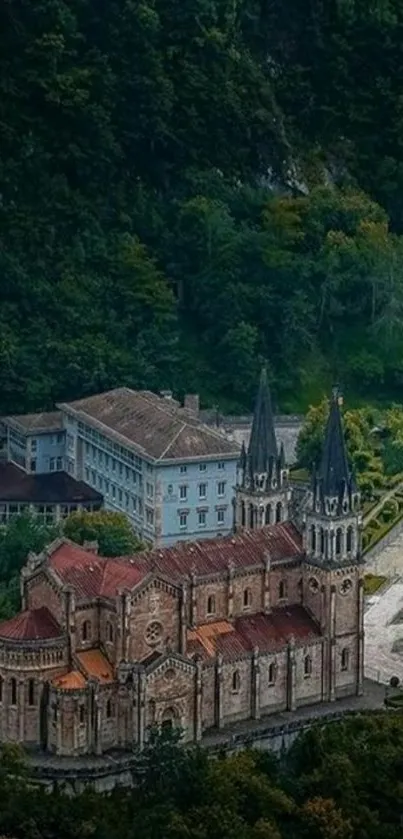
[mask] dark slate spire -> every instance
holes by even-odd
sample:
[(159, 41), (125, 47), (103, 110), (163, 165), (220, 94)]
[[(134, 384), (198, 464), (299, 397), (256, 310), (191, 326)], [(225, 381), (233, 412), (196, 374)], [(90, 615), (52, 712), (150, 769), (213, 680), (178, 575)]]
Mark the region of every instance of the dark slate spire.
[(317, 474), (317, 478), (320, 483), (322, 497), (336, 497), (341, 498), (346, 490), (350, 492), (354, 490), (350, 471), (348, 463), (340, 410), (340, 396), (338, 388), (333, 388), (330, 410), (325, 435), (325, 439), (320, 467)]
[(254, 413), (251, 433), (248, 450), (248, 458), (250, 463), (250, 467), (253, 474), (261, 474), (269, 471), (269, 466), (271, 459), (277, 460), (278, 455), (277, 444), (275, 435), (273, 415), (270, 392), (267, 377), (266, 369), (262, 368), (259, 387)]

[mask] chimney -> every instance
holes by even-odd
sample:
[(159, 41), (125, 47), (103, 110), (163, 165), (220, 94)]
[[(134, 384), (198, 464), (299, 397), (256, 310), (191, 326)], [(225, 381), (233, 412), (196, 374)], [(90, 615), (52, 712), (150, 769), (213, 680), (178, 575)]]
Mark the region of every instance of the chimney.
[(199, 415), (200, 405), (200, 401), (199, 394), (186, 394), (184, 398), (184, 407), (197, 418)]
[(85, 540), (83, 544), (83, 548), (87, 551), (93, 553), (97, 555), (99, 546), (98, 545), (98, 541), (94, 540), (93, 541), (89, 541)]

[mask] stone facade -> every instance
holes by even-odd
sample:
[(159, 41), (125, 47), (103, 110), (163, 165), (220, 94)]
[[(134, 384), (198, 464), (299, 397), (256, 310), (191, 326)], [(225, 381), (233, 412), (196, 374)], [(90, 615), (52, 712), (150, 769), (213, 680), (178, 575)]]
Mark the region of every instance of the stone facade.
[[(321, 466), (313, 481), (302, 531), (288, 520), (265, 525), (261, 517), (235, 521), (236, 535), (155, 550), (131, 557), (111, 559), (98, 556), (95, 544), (82, 548), (66, 540), (58, 540), (40, 555), (30, 555), (21, 576), (22, 612), (0, 626), (0, 740), (39, 747), (59, 756), (100, 755), (109, 751), (143, 746), (151, 726), (180, 726), (187, 741), (199, 741), (206, 733), (247, 720), (257, 720), (268, 715), (363, 693), (363, 584), (360, 557), (360, 530), (359, 497), (347, 467), (338, 402), (333, 399)], [(268, 503), (280, 493), (285, 517), (288, 507), (287, 475), (281, 452), (277, 454), (272, 434), (264, 430), (267, 420), (267, 394), (259, 393), (255, 432), (263, 419), (263, 446), (256, 432), (240, 464), (242, 476), (236, 492), (244, 502), (246, 490), (252, 495), (263, 489)]]

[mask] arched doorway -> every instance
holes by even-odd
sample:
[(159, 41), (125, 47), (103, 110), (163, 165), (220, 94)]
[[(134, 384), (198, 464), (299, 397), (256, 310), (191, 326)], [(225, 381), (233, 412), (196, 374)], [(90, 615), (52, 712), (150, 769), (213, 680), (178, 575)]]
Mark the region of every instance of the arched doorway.
[(179, 724), (178, 714), (175, 708), (169, 707), (163, 713), (161, 719), (161, 728), (165, 731), (169, 731)]

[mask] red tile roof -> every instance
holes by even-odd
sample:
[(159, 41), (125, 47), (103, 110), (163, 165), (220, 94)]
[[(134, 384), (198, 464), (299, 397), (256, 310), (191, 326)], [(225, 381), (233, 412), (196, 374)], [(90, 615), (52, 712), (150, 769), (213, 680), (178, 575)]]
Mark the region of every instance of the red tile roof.
[(38, 609), (21, 612), (11, 619), (0, 624), (0, 639), (20, 641), (30, 641), (43, 640), (61, 637), (63, 636), (63, 631), (46, 607), (42, 607)]
[(95, 677), (102, 684), (112, 683), (113, 679), (113, 669), (110, 663), (99, 649), (95, 648), (89, 650), (77, 653), (76, 656), (80, 667), (84, 672), (87, 677)]
[(261, 613), (236, 619), (233, 624), (225, 621), (201, 625), (197, 629), (188, 631), (188, 654), (199, 653), (204, 658), (214, 657), (220, 653), (225, 660), (235, 658), (253, 650), (258, 647), (261, 652), (273, 652), (284, 647), (292, 635), (297, 642), (314, 638), (320, 636), (319, 628), (302, 606), (295, 605), (274, 610), (268, 615)]
[(191, 543), (178, 543), (172, 547), (149, 552), (144, 558), (148, 565), (173, 579), (180, 580), (188, 576), (192, 570), (200, 577), (218, 573), (227, 569), (231, 561), (235, 570), (260, 565), (263, 569), (268, 555), (273, 562), (283, 559), (303, 557), (302, 537), (291, 522), (266, 527), (256, 531), (244, 531), (232, 536)]
[(65, 584), (69, 584), (73, 586), (79, 598), (87, 599), (98, 596), (114, 598), (119, 588), (134, 588), (148, 571), (135, 564), (128, 558), (109, 559), (100, 557), (93, 553), (71, 543), (65, 543), (55, 549), (50, 560), (50, 565)]
[(133, 557), (103, 558), (76, 545), (67, 542), (56, 548), (50, 559), (50, 564), (64, 583), (73, 585), (78, 596), (85, 599), (98, 596), (114, 598), (120, 588), (132, 589), (140, 583), (149, 572), (159, 573), (178, 583), (188, 578), (193, 571), (200, 577), (226, 572), (230, 561), (236, 569), (260, 566), (264, 568), (268, 555), (274, 562), (283, 559), (301, 558), (303, 554), (301, 535), (291, 523), (271, 525), (258, 531), (244, 531), (234, 536), (191, 543), (178, 543), (173, 547), (144, 552)]

